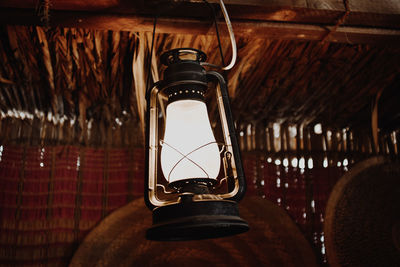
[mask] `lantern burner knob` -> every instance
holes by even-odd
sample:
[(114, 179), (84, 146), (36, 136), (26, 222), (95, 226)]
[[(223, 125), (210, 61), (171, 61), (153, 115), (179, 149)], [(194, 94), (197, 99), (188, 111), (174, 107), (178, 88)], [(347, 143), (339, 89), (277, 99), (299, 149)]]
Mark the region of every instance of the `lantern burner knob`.
[(169, 183), (169, 187), (180, 193), (189, 192), (195, 194), (209, 194), (210, 190), (210, 188), (214, 187), (216, 183), (216, 180), (212, 179), (204, 178), (196, 178), (194, 179), (188, 179), (180, 180), (173, 182)]

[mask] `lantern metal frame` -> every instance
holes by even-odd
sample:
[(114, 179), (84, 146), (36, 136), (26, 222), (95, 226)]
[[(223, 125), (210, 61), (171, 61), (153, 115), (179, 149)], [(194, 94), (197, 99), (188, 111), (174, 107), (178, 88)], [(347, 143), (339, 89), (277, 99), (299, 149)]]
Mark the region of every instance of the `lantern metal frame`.
[[(153, 88), (147, 92), (146, 97), (147, 102), (146, 133), (146, 164), (144, 197), (147, 207), (153, 211), (153, 225), (147, 232), (147, 238), (154, 240), (187, 240), (220, 237), (244, 232), (249, 229), (248, 224), (239, 216), (237, 204), (244, 196), (246, 189), (246, 183), (230, 105), (227, 87), (222, 75), (215, 71), (206, 71), (201, 64), (206, 60), (206, 56), (202, 51), (190, 48), (181, 48), (168, 51), (162, 55), (161, 60), (167, 67), (164, 73), (164, 79), (154, 84)], [(165, 188), (158, 180), (158, 174), (160, 142), (158, 125), (159, 115), (159, 96), (168, 97), (169, 102), (181, 99), (201, 99), (208, 87), (208, 82), (217, 82), (215, 91), (223, 136), (225, 154), (222, 158), (225, 176), (227, 180), (228, 192), (217, 194), (211, 194), (204, 190), (204, 183), (200, 181), (201, 186), (190, 192), (180, 192), (175, 200), (160, 199), (157, 193), (159, 187)], [(181, 54), (191, 54), (196, 59), (180, 59)]]

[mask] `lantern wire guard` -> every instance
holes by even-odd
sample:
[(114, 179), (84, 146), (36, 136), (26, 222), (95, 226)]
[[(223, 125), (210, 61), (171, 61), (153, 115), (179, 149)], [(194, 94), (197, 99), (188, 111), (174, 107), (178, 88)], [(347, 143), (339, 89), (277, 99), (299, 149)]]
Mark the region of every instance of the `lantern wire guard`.
[[(249, 229), (247, 222), (240, 218), (237, 203), (244, 195), (246, 185), (233, 123), (226, 86), (223, 78), (219, 73), (211, 71), (206, 72), (201, 63), (206, 60), (206, 56), (202, 51), (190, 48), (180, 48), (165, 52), (161, 57), (161, 62), (167, 66), (163, 80), (156, 83), (152, 90), (147, 93), (147, 103), (146, 146), (147, 150), (146, 161), (145, 201), (147, 205), (153, 212), (153, 226), (146, 231), (146, 237), (151, 240), (171, 241), (182, 240), (194, 240), (227, 236), (242, 233)], [(168, 112), (164, 139), (159, 138), (160, 129), (158, 127), (159, 116), (158, 103), (160, 94), (168, 99), (167, 109), (174, 104), (186, 102), (204, 106), (205, 113), (205, 95), (210, 81), (217, 82), (216, 94), (224, 142), (217, 142), (210, 131), (212, 137), (203, 143), (197, 139), (202, 138), (202, 134), (193, 139), (194, 145), (188, 150), (182, 151), (179, 147), (181, 139), (175, 145), (167, 142)], [(216, 171), (205, 165), (212, 165), (216, 160), (207, 158), (207, 153), (203, 163), (196, 162), (193, 155), (204, 149), (213, 149), (214, 156), (218, 156)], [(176, 171), (184, 161), (194, 169), (196, 174), (186, 177), (182, 176), (172, 179), (172, 173)], [(166, 159), (171, 160), (163, 149), (168, 150), (176, 156), (169, 168), (164, 167)], [(215, 194), (214, 189), (227, 182), (227, 192)], [(159, 170), (160, 165), (168, 184), (159, 181)], [(225, 176), (220, 179), (216, 178), (222, 165)], [(159, 196), (159, 190), (164, 195), (172, 195), (172, 197), (163, 198)], [(179, 132), (185, 139), (184, 133)]]

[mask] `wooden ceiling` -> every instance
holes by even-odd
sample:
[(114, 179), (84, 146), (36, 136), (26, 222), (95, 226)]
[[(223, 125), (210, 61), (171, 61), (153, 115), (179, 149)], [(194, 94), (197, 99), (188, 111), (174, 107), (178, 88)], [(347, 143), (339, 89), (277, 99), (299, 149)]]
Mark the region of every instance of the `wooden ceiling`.
[[(363, 43), (378, 43), (385, 41), (399, 42), (400, 3), (394, 0), (384, 1), (338, 0), (275, 0), (271, 1), (255, 0), (246, 1), (236, 0), (224, 0), (234, 26), (237, 35), (284, 39), (323, 40), (328, 32), (333, 31), (325, 41)], [(141, 0), (137, 1), (119, 0), (92, 0), (84, 1), (76, 0), (62, 1), (42, 0), (38, 1), (30, 0), (19, 0), (11, 1), (1, 0), (0, 5), (0, 22), (4, 24), (35, 25), (43, 25), (43, 11), (49, 8), (50, 26), (78, 27), (119, 31), (152, 31), (153, 16), (158, 16), (159, 20), (157, 29), (159, 33), (188, 34), (214, 34), (210, 10), (203, 0)], [(218, 10), (218, 0), (209, 0)], [(336, 27), (340, 25), (345, 27)]]
[[(163, 69), (158, 60), (163, 51), (179, 47), (192, 47), (206, 51), (210, 63), (221, 64), (215, 31), (208, 6), (201, 1), (126, 1), (122, 0), (84, 1), (19, 1), (0, 1), (0, 59), (0, 107), (3, 125), (8, 121), (23, 121), (24, 126), (31, 115), (35, 118), (29, 124), (43, 129), (43, 122), (59, 125), (63, 122), (63, 130), (56, 135), (84, 141), (88, 129), (100, 133), (92, 143), (103, 144), (118, 129), (120, 143), (141, 131), (135, 131), (143, 120), (145, 82), (154, 16), (158, 15), (155, 39), (155, 52), (153, 66), (161, 74)], [(229, 82), (229, 90), (236, 120), (240, 122), (267, 125), (272, 122), (308, 125), (321, 122), (325, 127), (370, 129), (373, 108), (378, 102), (378, 121), (382, 132), (399, 129), (400, 117), (400, 4), (396, 1), (322, 1), (302, 0), (246, 1), (226, 0), (238, 43), (238, 60), (234, 68), (225, 74)], [(229, 62), (231, 52), (229, 39), (216, 1), (209, 1), (217, 11), (221, 32), (225, 62)], [(64, 124), (80, 133), (76, 137), (66, 133)], [(211, 114), (215, 109), (215, 103), (211, 100)], [(9, 135), (15, 135), (16, 130), (10, 130)], [(30, 138), (26, 133), (19, 137)], [(42, 131), (35, 135), (43, 137)]]

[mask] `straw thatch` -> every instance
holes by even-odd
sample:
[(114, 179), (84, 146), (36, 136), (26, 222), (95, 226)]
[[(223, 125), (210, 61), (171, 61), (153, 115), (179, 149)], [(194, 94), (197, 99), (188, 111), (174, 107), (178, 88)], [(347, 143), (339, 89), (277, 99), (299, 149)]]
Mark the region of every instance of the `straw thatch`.
[[(0, 83), (1, 137), (3, 142), (26, 141), (36, 143), (43, 141), (59, 143), (118, 146), (142, 144), (145, 106), (144, 100), (151, 39), (151, 34), (66, 28), (52, 28), (46, 31), (42, 27), (2, 26), (0, 48), (1, 65), (0, 70)], [(349, 128), (361, 132), (370, 133), (372, 112), (375, 105), (375, 131), (379, 127), (381, 132), (388, 133), (398, 130), (400, 111), (398, 107), (400, 100), (400, 49), (393, 47), (301, 41), (241, 37), (237, 39), (239, 56), (236, 66), (225, 74), (229, 82), (229, 92), (236, 121), (242, 130), (249, 125), (257, 126), (263, 132), (275, 122), (303, 127), (311, 126), (322, 122), (324, 130)], [(164, 50), (180, 47), (195, 47), (208, 53), (208, 62), (220, 64), (217, 39), (212, 35), (156, 34), (152, 80), (158, 80), (157, 75), (164, 69), (157, 60)], [(227, 63), (231, 53), (228, 39), (222, 38), (222, 49)], [(209, 98), (211, 115), (215, 116), (215, 99)]]

